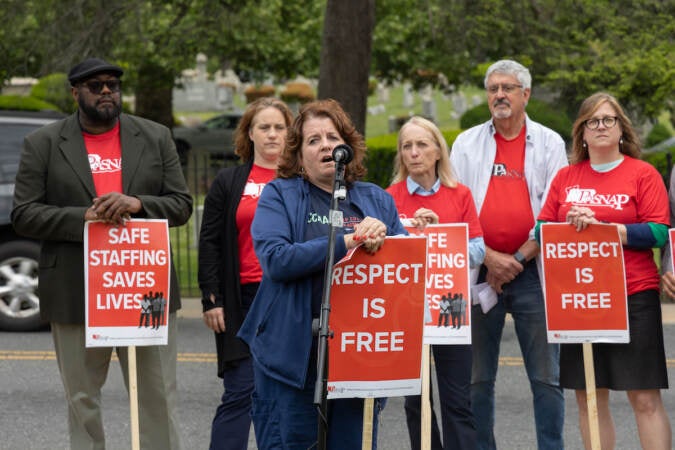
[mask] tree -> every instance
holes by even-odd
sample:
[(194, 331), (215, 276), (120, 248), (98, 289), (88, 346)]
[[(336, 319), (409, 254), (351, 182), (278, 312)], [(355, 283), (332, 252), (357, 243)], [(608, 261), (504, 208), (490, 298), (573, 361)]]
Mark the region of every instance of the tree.
[(39, 26), (30, 14), (33, 6), (31, 1), (22, 1), (10, 0), (12, 2), (0, 8), (0, 21), (3, 25), (0, 29), (0, 84), (15, 76), (24, 76), (35, 72), (38, 65), (32, 55), (31, 46), (25, 41), (25, 37), (39, 33)]
[(283, 0), (270, 0), (242, 1), (232, 0), (237, 8), (213, 5), (203, 19), (202, 27), (207, 30), (202, 41), (201, 51), (219, 60), (223, 68), (233, 68), (244, 78), (257, 82), (261, 82), (270, 77), (285, 79), (301, 74), (307, 77), (316, 77), (318, 73), (324, 0), (289, 1)]
[(375, 15), (375, 0), (328, 0), (326, 8), (319, 75), (319, 98), (332, 98), (339, 101), (354, 123), (360, 133), (365, 134), (366, 111), (368, 92), (368, 83), (370, 68), (372, 33)]
[(675, 2), (658, 0), (425, 0), (168, 0), (160, 2), (124, 0), (106, 3), (103, 9), (99, 0), (4, 0), (0, 15), (0, 80), (13, 76), (38, 76), (65, 71), (82, 58), (94, 55), (110, 59), (126, 68), (125, 87), (134, 89), (140, 112), (169, 125), (172, 85), (182, 69), (190, 66), (197, 52), (203, 52), (223, 67), (231, 67), (257, 81), (272, 77), (281, 80), (300, 74), (320, 78), (319, 97), (338, 97), (362, 131), (366, 104), (364, 67), (383, 81), (411, 80), (417, 86), (432, 82), (450, 91), (466, 83), (482, 83), (484, 64), (510, 56), (532, 69), (535, 96), (542, 87), (557, 95), (558, 107), (573, 116), (581, 99), (598, 90), (606, 90), (617, 96), (635, 118), (655, 118), (662, 110), (671, 110), (671, 121), (675, 116)]
[[(662, 110), (675, 108), (675, 12), (675, 1), (663, 2), (658, 0), (622, 1), (602, 0), (563, 0), (560, 5), (563, 10), (577, 9), (577, 16), (556, 16), (552, 22), (552, 29), (558, 31), (567, 30), (566, 38), (558, 41), (551, 40), (551, 56), (547, 62), (544, 79), (548, 86), (560, 93), (559, 102), (571, 114), (575, 114), (580, 102), (591, 93), (601, 90), (613, 93), (636, 120), (655, 119)], [(675, 114), (671, 113), (671, 118), (675, 127)]]
[(125, 77), (135, 89), (135, 113), (163, 124), (171, 128), (174, 124), (173, 114), (172, 93), (175, 82), (183, 68), (187, 67), (199, 49), (201, 3), (189, 0), (167, 0), (158, 4), (154, 2), (136, 2), (128, 0), (129, 8), (125, 21), (120, 22), (116, 34), (117, 38), (115, 56), (129, 64), (129, 70)]
[(386, 80), (411, 80), (419, 84), (430, 82), (430, 77), (420, 78), (419, 74), (439, 73), (445, 75), (450, 90), (464, 83), (470, 82), (482, 85), (485, 64), (504, 58), (514, 58), (530, 68), (534, 79), (534, 93), (541, 87), (557, 95), (558, 107), (574, 116), (581, 100), (597, 90), (611, 91), (628, 109), (634, 118), (653, 118), (666, 108), (675, 112), (675, 7), (674, 1), (646, 0), (514, 0), (379, 0), (378, 5), (378, 20), (374, 34), (373, 71)]

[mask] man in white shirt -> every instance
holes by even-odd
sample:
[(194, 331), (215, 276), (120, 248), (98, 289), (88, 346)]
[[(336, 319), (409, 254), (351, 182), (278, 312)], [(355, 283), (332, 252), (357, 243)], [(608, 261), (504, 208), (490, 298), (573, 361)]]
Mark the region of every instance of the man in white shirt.
[(453, 145), (450, 157), (459, 181), (469, 187), (473, 194), (484, 235), (486, 255), (478, 280), (486, 283), (496, 292), (498, 300), (495, 306), (484, 313), (478, 304), (472, 311), (472, 343), (474, 351), (472, 374), (472, 408), (476, 419), (479, 449), (495, 449), (494, 429), (494, 387), (498, 364), (500, 342), (506, 313), (512, 315), (531, 386), (539, 449), (563, 450), (564, 397), (559, 384), (559, 346), (547, 343), (544, 301), (536, 261), (539, 251), (533, 232), (536, 218), (544, 202), (547, 189), (557, 171), (567, 164), (564, 142), (557, 133), (529, 119), (524, 111), (532, 90), (529, 70), (515, 61), (503, 60), (495, 63), (486, 72), (485, 83), (492, 119), (459, 134)]

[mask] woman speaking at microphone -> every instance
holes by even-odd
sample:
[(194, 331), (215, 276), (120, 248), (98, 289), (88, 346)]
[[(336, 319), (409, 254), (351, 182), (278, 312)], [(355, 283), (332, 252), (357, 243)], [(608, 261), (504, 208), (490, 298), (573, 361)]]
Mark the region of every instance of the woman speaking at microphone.
[[(280, 159), (277, 179), (267, 184), (261, 195), (251, 229), (255, 251), (264, 273), (258, 292), (239, 334), (248, 345), (253, 356), (255, 387), (252, 414), (258, 449), (307, 449), (317, 444), (318, 414), (313, 401), (317, 367), (317, 341), (312, 332), (312, 320), (319, 317), (330, 228), (330, 208), (336, 167), (334, 148), (344, 143), (353, 149), (353, 158), (345, 167), (346, 198), (338, 204), (344, 219), (343, 227), (337, 230), (334, 248), (335, 261), (341, 259), (348, 250), (362, 243), (368, 252), (378, 252), (387, 235), (405, 234), (392, 198), (382, 189), (372, 184), (358, 181), (367, 172), (362, 162), (366, 151), (364, 141), (340, 105), (335, 100), (320, 100), (303, 105), (288, 131), (286, 147)], [(363, 408), (363, 399), (329, 400), (327, 439), (328, 449), (352, 449), (361, 447)], [(374, 449), (376, 445), (378, 405), (376, 401), (374, 424)]]
[[(446, 223), (469, 223), (469, 259), (471, 267), (478, 267), (484, 260), (485, 246), (474, 202), (470, 190), (454, 179), (450, 165), (448, 147), (439, 129), (429, 120), (415, 116), (405, 123), (399, 132), (393, 184), (386, 190), (392, 194), (402, 218), (410, 218), (414, 226), (423, 229), (427, 224)], [(442, 445), (436, 418), (432, 407), (432, 429), (431, 444), (433, 450), (452, 449), (474, 450), (477, 446), (475, 423), (471, 409), (470, 396), (472, 354), (471, 345), (433, 345), (432, 349), (437, 375), (443, 435)], [(415, 450), (421, 447), (421, 396), (406, 396), (405, 408), (411, 448)]]

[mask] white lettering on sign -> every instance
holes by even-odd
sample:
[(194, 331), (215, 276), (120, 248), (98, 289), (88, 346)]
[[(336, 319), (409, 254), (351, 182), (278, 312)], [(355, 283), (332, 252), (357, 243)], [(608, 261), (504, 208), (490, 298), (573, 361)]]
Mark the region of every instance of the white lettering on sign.
[(342, 332), (340, 336), (341, 342), (341, 352), (346, 352), (349, 348), (353, 348), (358, 352), (386, 352), (403, 351), (404, 335), (404, 331), (380, 332), (373, 333), (365, 331), (350, 331), (348, 332)]
[(399, 265), (393, 264), (370, 264), (346, 265), (335, 267), (333, 273), (333, 283), (337, 285), (369, 285), (381, 280), (382, 284), (392, 284), (397, 283), (401, 284), (418, 283), (421, 278), (424, 265), (419, 263), (413, 264), (404, 263)]
[(93, 250), (89, 252), (89, 265), (92, 266), (135, 265), (163, 265), (167, 264), (168, 258), (167, 252), (163, 250), (120, 249), (118, 250), (100, 249), (102, 250)]
[(96, 306), (98, 310), (119, 309), (140, 309), (140, 305), (142, 298), (142, 294), (136, 293), (123, 293), (119, 294), (111, 293), (105, 293), (104, 295), (100, 294), (96, 294)]
[(110, 288), (125, 287), (134, 286), (140, 288), (147, 288), (155, 286), (155, 282), (154, 278), (155, 274), (151, 271), (147, 272), (131, 272), (121, 271), (119, 272), (104, 272), (102, 276), (103, 280), (103, 288)]
[(377, 298), (370, 300), (367, 298), (363, 298), (363, 313), (362, 317), (365, 318), (371, 317), (372, 318), (381, 318), (385, 316), (386, 312), (385, 307), (384, 309), (385, 300), (381, 298)]
[(602, 258), (617, 257), (619, 253), (619, 242), (564, 242), (556, 243), (550, 242), (545, 244), (545, 254), (546, 258), (555, 259), (566, 259), (587, 257), (594, 258)]
[(466, 265), (466, 258), (464, 254), (458, 253), (429, 253), (428, 258), (428, 266), (431, 268), (464, 268)]
[(151, 230), (144, 228), (111, 227), (108, 232), (110, 244), (149, 244), (150, 240), (149, 235)]
[(426, 235), (428, 239), (428, 248), (434, 248), (432, 247), (441, 248), (447, 248), (447, 234), (441, 233), (427, 232)]
[(431, 274), (427, 277), (426, 284), (427, 289), (451, 289), (454, 287), (453, 274)]
[(611, 298), (610, 293), (606, 292), (600, 293), (564, 293), (561, 295), (562, 309), (566, 309), (570, 307), (573, 309), (607, 309), (611, 308)]

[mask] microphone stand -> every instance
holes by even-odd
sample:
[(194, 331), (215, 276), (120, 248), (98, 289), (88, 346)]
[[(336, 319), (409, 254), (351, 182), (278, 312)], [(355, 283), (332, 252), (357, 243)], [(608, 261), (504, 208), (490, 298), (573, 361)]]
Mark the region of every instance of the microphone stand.
[(346, 199), (346, 188), (344, 178), (346, 162), (342, 161), (336, 161), (332, 198), (329, 212), (330, 218), (330, 227), (326, 263), (324, 273), (322, 299), (319, 322), (314, 318), (313, 325), (314, 334), (318, 336), (317, 367), (317, 375), (314, 394), (314, 405), (318, 406), (318, 435), (317, 449), (322, 450), (327, 449), (327, 434), (328, 428), (327, 403), (328, 344), (328, 340), (333, 334), (329, 328), (330, 298), (334, 257), (334, 250), (336, 230), (343, 227), (343, 214), (338, 208), (339, 201)]

